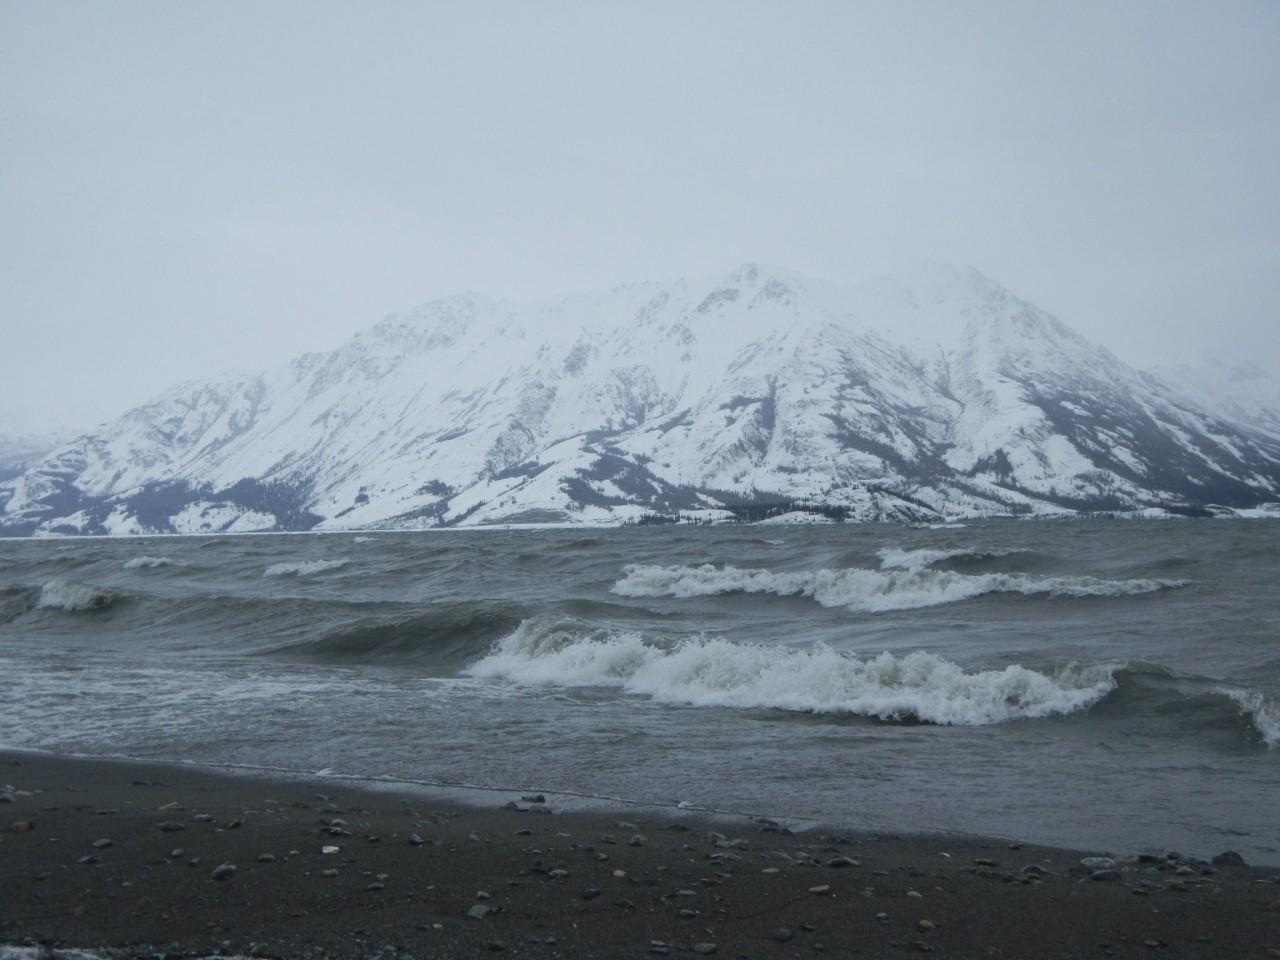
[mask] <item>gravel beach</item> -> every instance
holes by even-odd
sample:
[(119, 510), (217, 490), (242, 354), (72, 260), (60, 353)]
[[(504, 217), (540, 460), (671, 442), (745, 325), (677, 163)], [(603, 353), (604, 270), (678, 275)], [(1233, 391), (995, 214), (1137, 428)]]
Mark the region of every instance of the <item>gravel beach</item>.
[(1236, 958), (1280, 956), (1280, 870), (1245, 866), (1226, 851), (1071, 851), (953, 835), (890, 836), (827, 828), (796, 832), (760, 818), (709, 820), (663, 808), (558, 813), (555, 799), (486, 793), (468, 807), (417, 792), (370, 791), (336, 780), (276, 780), (211, 772), (192, 766), (58, 758), (34, 753), (0, 753), (0, 945), (0, 957), (57, 957), (74, 948), (108, 956), (455, 957), (601, 958), (705, 955), (762, 958), (934, 955), (965, 958), (1181, 957)]

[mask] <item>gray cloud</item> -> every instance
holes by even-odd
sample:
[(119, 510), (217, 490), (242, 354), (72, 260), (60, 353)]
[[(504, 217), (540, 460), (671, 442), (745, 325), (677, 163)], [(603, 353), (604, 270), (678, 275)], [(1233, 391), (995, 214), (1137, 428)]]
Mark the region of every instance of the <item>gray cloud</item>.
[(651, 3), (329, 4), (7, 3), (0, 8), (0, 413), (85, 423), (139, 401), (179, 379), (262, 366), (306, 349), (328, 348), (389, 310), (462, 289), (526, 298), (629, 280), (721, 272), (744, 260), (762, 260), (837, 280), (854, 279), (918, 256), (975, 265), (1139, 365), (1212, 351), (1252, 357), (1280, 370), (1280, 196), (1273, 171), (1280, 146), (1280, 5), (1269, 3)]

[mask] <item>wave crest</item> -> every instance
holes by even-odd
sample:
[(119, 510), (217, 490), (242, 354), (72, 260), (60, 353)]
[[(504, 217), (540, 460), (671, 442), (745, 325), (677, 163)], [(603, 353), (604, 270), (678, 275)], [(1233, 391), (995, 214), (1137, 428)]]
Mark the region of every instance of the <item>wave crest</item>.
[(1224, 689), (1220, 691), (1235, 702), (1242, 715), (1246, 716), (1269, 748), (1280, 748), (1280, 703), (1268, 701), (1260, 692)]
[(887, 652), (863, 660), (822, 645), (807, 649), (736, 643), (720, 638), (693, 638), (666, 647), (648, 642), (637, 633), (615, 633), (570, 620), (527, 620), (464, 673), (477, 678), (498, 678), (529, 684), (610, 686), (667, 703), (744, 708), (767, 708), (820, 713), (848, 713), (892, 721), (914, 720), (944, 725), (978, 725), (1072, 713), (1089, 707), (1115, 689), (1117, 665), (1078, 667), (1072, 664), (1048, 675), (1016, 664), (997, 670), (966, 672), (961, 666), (930, 653), (914, 652), (899, 657)]
[(172, 566), (186, 566), (182, 562), (168, 557), (144, 555), (132, 558), (123, 565), (125, 570), (158, 568)]
[(342, 559), (276, 563), (266, 568), (263, 573), (263, 577), (294, 576), (308, 576), (345, 567), (349, 561), (343, 557)]
[[(1117, 597), (1148, 593), (1184, 585), (1185, 581), (1142, 579), (1114, 581), (1084, 576), (1037, 577), (1024, 574), (994, 573), (966, 574), (948, 570), (929, 570), (930, 564), (965, 552), (931, 551), (898, 552), (903, 555), (885, 558), (898, 566), (879, 570), (860, 568), (775, 573), (766, 569), (740, 569), (736, 567), (628, 565), (611, 591), (626, 597), (671, 597), (686, 598), (737, 592), (810, 597), (821, 605), (873, 613), (926, 607), (965, 600), (992, 593), (1010, 593), (1064, 597)], [(918, 554), (937, 554), (932, 559)]]
[(59, 609), (70, 612), (79, 612), (104, 609), (111, 606), (117, 600), (117, 594), (107, 589), (75, 581), (56, 579), (44, 584), (36, 603), (37, 608), (52, 609)]

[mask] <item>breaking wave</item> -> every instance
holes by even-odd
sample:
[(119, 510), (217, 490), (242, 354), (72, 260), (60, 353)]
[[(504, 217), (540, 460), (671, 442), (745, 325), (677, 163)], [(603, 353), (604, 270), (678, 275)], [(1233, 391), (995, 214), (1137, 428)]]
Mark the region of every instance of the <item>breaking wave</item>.
[(78, 612), (105, 609), (109, 607), (118, 599), (118, 595), (108, 589), (74, 581), (55, 579), (44, 584), (36, 603), (37, 608), (58, 609), (70, 612)]
[(962, 551), (886, 551), (883, 569), (850, 568), (778, 573), (764, 569), (740, 569), (736, 567), (628, 565), (611, 591), (625, 597), (670, 597), (685, 598), (738, 592), (810, 597), (821, 605), (873, 613), (920, 608), (966, 600), (994, 592), (1061, 597), (1118, 597), (1149, 593), (1184, 585), (1185, 581), (1147, 579), (1107, 580), (1084, 576), (1045, 577), (1005, 573), (966, 574), (950, 570), (930, 570), (931, 563), (969, 553)]
[(1273, 748), (1280, 747), (1280, 703), (1270, 702), (1260, 693), (1240, 690), (1224, 689), (1219, 691), (1230, 698), (1258, 732), (1268, 747)]
[(1003, 549), (976, 550), (968, 549), (953, 549), (949, 550), (929, 549), (906, 550), (898, 548), (885, 548), (878, 552), (882, 569), (905, 570), (922, 570), (946, 561), (963, 560), (982, 561), (1027, 553), (1023, 550)]
[(339, 569), (347, 565), (349, 561), (344, 559), (276, 563), (266, 568), (263, 573), (263, 577), (296, 576), (308, 576), (328, 571)]
[(146, 569), (173, 566), (186, 566), (182, 562), (168, 557), (160, 556), (140, 556), (128, 560), (124, 565), (124, 569), (128, 570), (137, 569)]
[(821, 645), (806, 649), (735, 643), (719, 638), (692, 638), (667, 646), (648, 642), (637, 633), (611, 632), (571, 620), (528, 620), (494, 646), (490, 654), (464, 671), (471, 677), (505, 679), (524, 684), (609, 686), (667, 703), (744, 708), (769, 708), (816, 713), (848, 713), (890, 721), (914, 720), (943, 725), (986, 725), (1018, 719), (1067, 714), (1089, 708), (1116, 688), (1119, 665), (1067, 666), (1048, 674), (1013, 664), (1000, 670), (966, 672), (960, 665), (926, 652), (858, 658)]

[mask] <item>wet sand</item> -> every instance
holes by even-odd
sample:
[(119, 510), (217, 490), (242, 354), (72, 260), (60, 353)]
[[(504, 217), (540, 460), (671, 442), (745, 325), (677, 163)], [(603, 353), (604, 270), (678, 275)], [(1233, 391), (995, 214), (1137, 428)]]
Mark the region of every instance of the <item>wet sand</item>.
[[(0, 944), (21, 948), (8, 955), (38, 957), (75, 947), (116, 956), (417, 957), (605, 958), (703, 955), (752, 958), (937, 956), (963, 958), (1188, 957), (1219, 958), (1280, 957), (1280, 869), (1201, 861), (1222, 851), (1182, 851), (1183, 856), (1051, 849), (994, 840), (940, 836), (891, 836), (827, 829), (797, 832), (761, 819), (708, 820), (661, 808), (571, 814), (511, 794), (477, 794), (477, 806), (463, 806), (416, 792), (369, 791), (343, 781), (271, 779), (223, 774), (192, 767), (0, 753)], [(1118, 862), (1081, 864), (1081, 859), (1106, 855)]]

